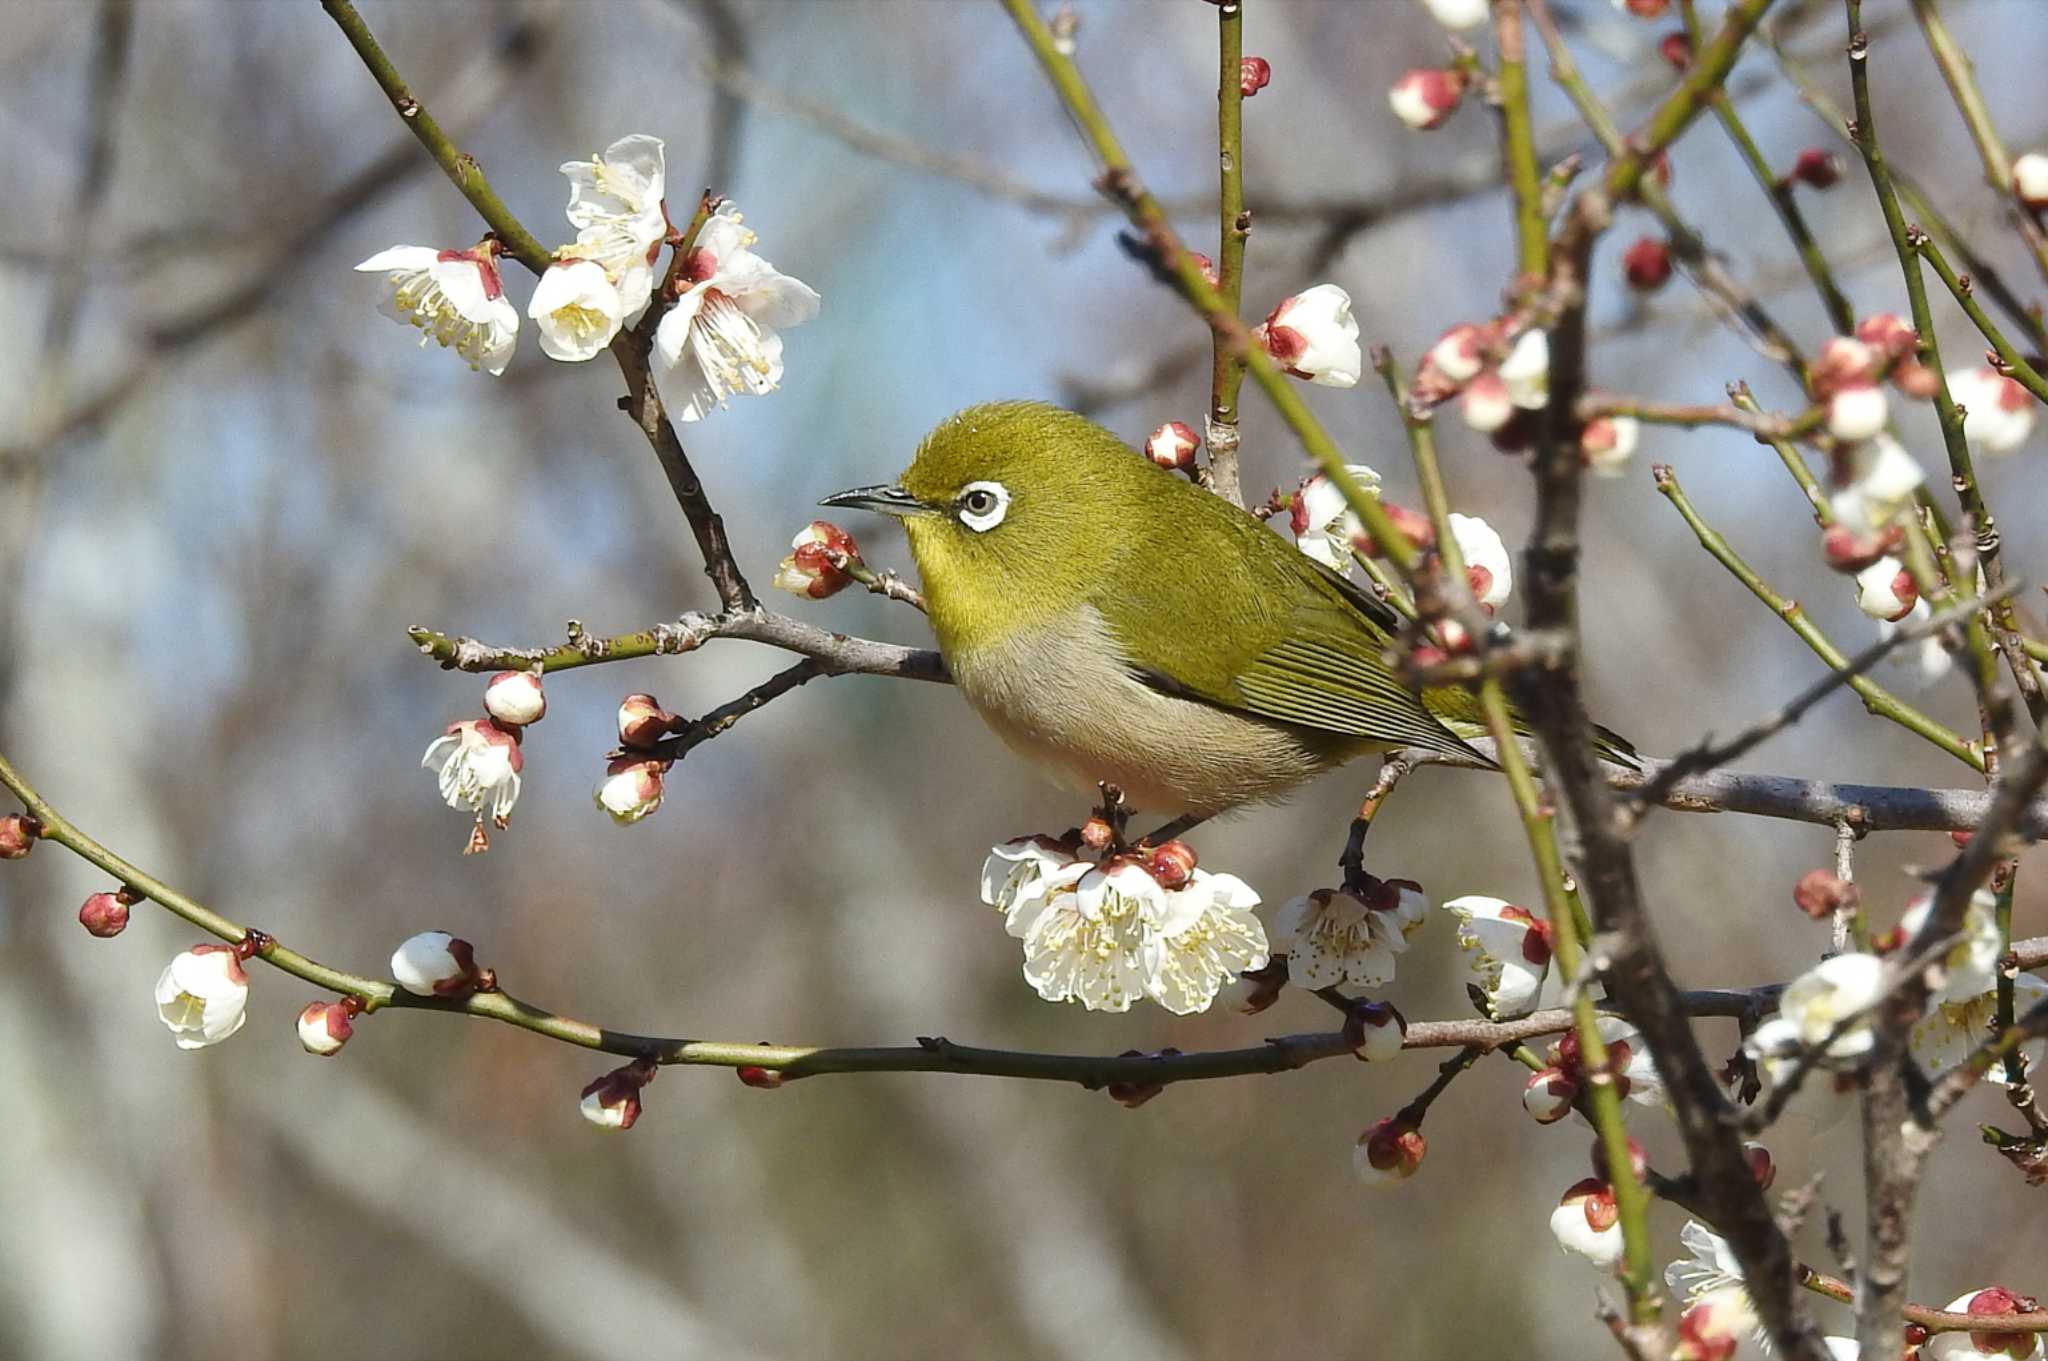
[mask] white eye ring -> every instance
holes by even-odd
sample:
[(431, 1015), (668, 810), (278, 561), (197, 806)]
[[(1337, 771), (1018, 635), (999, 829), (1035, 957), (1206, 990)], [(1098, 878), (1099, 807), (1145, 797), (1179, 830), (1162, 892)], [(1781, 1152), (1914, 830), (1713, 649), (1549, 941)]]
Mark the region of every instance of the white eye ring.
[(966, 485), (955, 503), (960, 521), (975, 532), (985, 532), (1003, 522), (1011, 500), (1010, 494), (1001, 483), (992, 481), (978, 481)]

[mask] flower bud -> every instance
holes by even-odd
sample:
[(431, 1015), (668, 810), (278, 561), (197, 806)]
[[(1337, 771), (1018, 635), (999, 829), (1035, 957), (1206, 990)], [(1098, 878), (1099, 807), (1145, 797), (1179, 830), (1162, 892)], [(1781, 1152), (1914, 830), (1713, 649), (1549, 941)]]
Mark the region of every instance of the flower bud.
[(468, 994), (482, 978), (474, 960), (474, 947), (468, 942), (438, 930), (417, 934), (405, 940), (391, 958), (390, 967), (393, 978), (409, 992), (422, 997), (456, 997)]
[(503, 671), (492, 676), (485, 687), (484, 707), (493, 720), (502, 727), (519, 728), (538, 721), (545, 715), (546, 703), (540, 676), (524, 671)]
[(1936, 371), (1916, 358), (1908, 358), (1896, 361), (1889, 378), (1897, 390), (1907, 397), (1921, 401), (1931, 401), (1940, 389), (1941, 381)]
[(1188, 251), (1188, 255), (1211, 288), (1221, 288), (1220, 276), (1212, 258), (1202, 252)]
[[(1647, 1175), (1648, 1166), (1646, 1150), (1638, 1140), (1631, 1136), (1627, 1140), (1627, 1149), (1631, 1168), (1634, 1176), (1639, 1181)], [(1591, 1145), (1590, 1163), (1594, 1176), (1603, 1180), (1607, 1179), (1609, 1170), (1605, 1144), (1597, 1137)]]
[(1507, 388), (1497, 371), (1491, 369), (1482, 372), (1465, 384), (1460, 397), (1460, 413), (1469, 427), (1481, 433), (1490, 434), (1503, 428), (1515, 414), (1515, 405), (1510, 401)]
[(2015, 196), (2027, 208), (2036, 212), (2048, 208), (2048, 154), (2031, 152), (2016, 158), (2012, 168), (2012, 185)]
[(664, 709), (651, 694), (637, 693), (628, 696), (622, 701), (618, 713), (618, 736), (622, 746), (639, 750), (651, 749), (659, 740), (681, 724), (682, 720)]
[(1242, 98), (1250, 98), (1270, 82), (1272, 71), (1270, 63), (1265, 59), (1254, 56), (1241, 58), (1240, 75), (1240, 90)]
[(1159, 467), (1172, 471), (1189, 472), (1195, 467), (1195, 452), (1200, 442), (1193, 429), (1184, 422), (1169, 421), (1156, 428), (1145, 442), (1144, 450), (1148, 458)]
[(1611, 1188), (1603, 1178), (1586, 1178), (1570, 1187), (1551, 1216), (1550, 1227), (1561, 1246), (1602, 1266), (1610, 1266), (1620, 1258), (1623, 1248), (1617, 1205)]
[(1629, 285), (1639, 291), (1655, 291), (1668, 282), (1673, 272), (1671, 253), (1666, 242), (1653, 237), (1645, 236), (1635, 241), (1623, 254), (1623, 273)]
[(1358, 341), (1359, 331), (1348, 293), (1336, 284), (1320, 284), (1281, 301), (1255, 331), (1258, 340), (1291, 375), (1320, 385), (1347, 388), (1356, 384), (1363, 370), (1363, 353)]
[(1838, 524), (1828, 528), (1823, 535), (1823, 551), (1830, 567), (1837, 572), (1859, 572), (1881, 559), (1902, 541), (1903, 530), (1895, 525), (1878, 534), (1861, 534), (1845, 525)]
[(1853, 442), (1871, 438), (1885, 428), (1888, 417), (1888, 405), (1882, 388), (1872, 382), (1846, 384), (1837, 390), (1828, 401), (1828, 430), (1835, 438)]
[(331, 1056), (339, 1051), (352, 1034), (351, 1016), (354, 1009), (345, 1002), (313, 1001), (302, 1010), (297, 1021), (297, 1033), (306, 1051), (317, 1056)]
[(1227, 1008), (1244, 1015), (1256, 1015), (1269, 1008), (1279, 997), (1289, 981), (1289, 966), (1286, 954), (1276, 954), (1270, 963), (1261, 969), (1241, 973), (1225, 984), (1219, 993), (1219, 1001)]
[(1597, 476), (1618, 477), (1624, 473), (1636, 449), (1640, 434), (1640, 421), (1634, 417), (1622, 415), (1596, 418), (1586, 424), (1581, 433), (1580, 441), (1582, 462)]
[(1525, 1085), (1522, 1099), (1526, 1110), (1538, 1123), (1547, 1125), (1561, 1119), (1572, 1110), (1579, 1094), (1579, 1085), (1558, 1067), (1548, 1067), (1533, 1074)]
[(1796, 906), (1809, 917), (1817, 920), (1825, 918), (1844, 908), (1854, 906), (1859, 898), (1855, 886), (1842, 880), (1829, 870), (1818, 868), (1804, 874), (1795, 886), (1793, 897)]
[(110, 939), (122, 933), (127, 926), (130, 918), (129, 900), (124, 892), (98, 892), (86, 898), (78, 914), (79, 923), (92, 935), (99, 938)]
[(1547, 334), (1539, 329), (1532, 328), (1523, 332), (1515, 341), (1498, 367), (1499, 376), (1505, 385), (1510, 400), (1516, 407), (1527, 410), (1540, 410), (1548, 406), (1549, 350)]
[[(2033, 1299), (2019, 1296), (2003, 1286), (1993, 1286), (1959, 1298), (1948, 1305), (1948, 1311), (1964, 1313), (1990, 1321), (2002, 1316), (2032, 1311), (2037, 1305)], [(2033, 1361), (2041, 1355), (2039, 1340), (2032, 1332), (1971, 1330), (1968, 1336), (1971, 1345), (1979, 1355), (2008, 1358), (2012, 1361)], [(1970, 1355), (1958, 1346), (1937, 1354), (1944, 1359)], [(1945, 1334), (1934, 1345), (1953, 1338), (1953, 1334)]]
[(1839, 182), (1843, 169), (1841, 159), (1829, 150), (1810, 146), (1798, 153), (1792, 170), (1787, 177), (1789, 181), (1803, 184), (1816, 190), (1827, 190)]
[(1440, 373), (1453, 384), (1462, 384), (1477, 376), (1485, 365), (1486, 328), (1470, 323), (1462, 323), (1447, 330), (1428, 352), (1428, 358)]
[(1416, 130), (1431, 130), (1444, 124), (1459, 107), (1466, 86), (1463, 78), (1455, 71), (1438, 68), (1414, 68), (1403, 73), (1389, 89), (1388, 104), (1404, 124)]
[(1732, 1361), (1743, 1338), (1757, 1327), (1757, 1317), (1744, 1286), (1734, 1284), (1709, 1291), (1681, 1315), (1676, 1332), (1678, 1344), (1672, 1353), (1672, 1361)]
[(607, 774), (594, 793), (594, 802), (620, 826), (633, 825), (659, 809), (663, 798), (665, 762), (628, 755), (611, 761), (607, 767)]
[(1187, 884), (1197, 866), (1197, 858), (1193, 848), (1183, 841), (1176, 839), (1167, 842), (1153, 850), (1147, 860), (1146, 868), (1161, 887), (1170, 890), (1182, 888)]
[(1658, 48), (1660, 56), (1675, 70), (1683, 72), (1689, 68), (1693, 55), (1692, 43), (1684, 32), (1675, 31), (1665, 35), (1660, 41)]
[(201, 1049), (234, 1035), (244, 1023), (250, 982), (233, 947), (211, 943), (194, 946), (174, 958), (157, 981), (153, 995), (161, 1021), (172, 1031), (179, 1049)]
[(1353, 1170), (1359, 1180), (1369, 1187), (1383, 1187), (1393, 1185), (1414, 1175), (1426, 1153), (1426, 1142), (1416, 1126), (1397, 1117), (1385, 1117), (1363, 1131), (1356, 1142), (1353, 1155)]
[(1099, 816), (1091, 816), (1079, 830), (1080, 842), (1090, 849), (1099, 852), (1108, 848), (1115, 839), (1115, 830), (1109, 821)]
[(1860, 340), (1840, 336), (1829, 339), (1822, 347), (1810, 372), (1810, 383), (1815, 399), (1827, 399), (1845, 386), (1873, 383), (1880, 367), (1881, 357), (1872, 346)]
[(1964, 433), (1971, 443), (1989, 455), (2007, 454), (2021, 445), (2030, 436), (2041, 410), (2032, 395), (2019, 382), (1985, 365), (1972, 369), (1949, 373), (1948, 384), (1953, 400), (1965, 409)]
[(772, 582), (775, 587), (804, 598), (823, 599), (842, 591), (854, 578), (839, 564), (841, 560), (860, 561), (860, 554), (852, 535), (830, 522), (814, 520), (792, 540), (792, 553), (781, 561)]
[(10, 814), (0, 818), (0, 860), (16, 860), (24, 858), (31, 852), (40, 833), (39, 823), (25, 814)]
[(1344, 1031), (1360, 1061), (1377, 1062), (1397, 1057), (1402, 1050), (1407, 1030), (1405, 1019), (1397, 1009), (1388, 1003), (1362, 1000), (1353, 1004), (1347, 1016)]
[(1746, 1142), (1743, 1146), (1743, 1153), (1752, 1175), (1760, 1189), (1768, 1191), (1775, 1181), (1776, 1171), (1774, 1159), (1767, 1147), (1757, 1142)]
[(1858, 322), (1855, 329), (1855, 339), (1875, 352), (1880, 359), (1895, 359), (1916, 353), (1919, 343), (1917, 331), (1896, 313), (1882, 312), (1869, 315)]
[(760, 1090), (776, 1090), (786, 1084), (786, 1076), (782, 1071), (765, 1068), (757, 1065), (740, 1065), (734, 1070), (736, 1075), (743, 1085)]
[(641, 1115), (642, 1107), (639, 1093), (654, 1077), (657, 1067), (649, 1060), (641, 1059), (611, 1071), (594, 1080), (582, 1089), (579, 1109), (586, 1120), (602, 1129), (629, 1130)]
[(1896, 623), (1911, 613), (1919, 598), (1918, 589), (1913, 577), (1894, 557), (1884, 557), (1857, 574), (1857, 603), (1860, 610), (1871, 617)]
[(1639, 19), (1654, 19), (1662, 17), (1668, 9), (1670, 0), (1613, 0), (1615, 8)]
[(1462, 30), (1475, 27), (1487, 20), (1490, 14), (1489, 0), (1424, 0), (1425, 6), (1438, 23), (1453, 30)]

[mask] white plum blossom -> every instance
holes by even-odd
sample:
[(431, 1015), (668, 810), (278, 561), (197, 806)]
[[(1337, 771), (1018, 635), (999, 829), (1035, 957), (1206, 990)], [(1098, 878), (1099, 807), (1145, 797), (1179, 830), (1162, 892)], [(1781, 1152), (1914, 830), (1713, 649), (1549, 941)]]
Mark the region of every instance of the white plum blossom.
[[(1909, 1042), (1909, 1053), (1932, 1076), (1957, 1067), (1995, 1033), (1996, 992), (1988, 990), (1968, 999), (1941, 1002), (1912, 1027)], [(2015, 1016), (2022, 1015), (2048, 999), (2048, 982), (2033, 974), (2022, 972), (2014, 980)], [(2009, 1086), (2004, 1062), (1993, 1063), (1984, 1078), (2001, 1086)], [(2031, 1064), (2041, 1063), (2041, 1046), (2036, 1044), (2028, 1058)]]
[(1465, 384), (1460, 395), (1460, 414), (1471, 429), (1483, 434), (1491, 434), (1502, 429), (1514, 418), (1516, 409), (1506, 384), (1495, 370), (1484, 370)]
[(1780, 997), (1780, 1014), (1760, 1024), (1744, 1045), (1750, 1056), (1765, 1062), (1768, 1076), (1787, 1069), (1778, 1065), (1796, 1058), (1800, 1051), (1826, 1044), (1822, 1062), (1853, 1066), (1875, 1043), (1868, 1014), (1830, 1041), (1829, 1036), (1852, 1017), (1868, 1012), (1881, 999), (1884, 982), (1884, 962), (1875, 955), (1851, 952), (1828, 958), (1790, 983)]
[(558, 260), (544, 271), (528, 305), (527, 316), (537, 324), (541, 349), (548, 357), (565, 362), (585, 362), (605, 349), (622, 328), (624, 316), (620, 291), (601, 264), (589, 259)]
[(1665, 1282), (1688, 1309), (1710, 1295), (1731, 1289), (1746, 1291), (1746, 1282), (1729, 1242), (1698, 1221), (1689, 1219), (1680, 1231), (1680, 1241), (1689, 1254), (1687, 1258), (1673, 1261), (1665, 1270)]
[(2029, 208), (2038, 211), (2048, 207), (2048, 153), (2027, 152), (2014, 159), (2011, 172), (2013, 190), (2020, 202)]
[(782, 274), (751, 249), (759, 238), (742, 225), (741, 213), (727, 201), (708, 217), (682, 267), (688, 286), (659, 324), (654, 343), (655, 381), (678, 420), (697, 422), (736, 393), (760, 395), (776, 389), (783, 373), (781, 332), (818, 315), (820, 296), (802, 282)]
[(2000, 455), (2016, 450), (2032, 432), (2040, 411), (2032, 394), (2017, 381), (1984, 365), (1970, 370), (1949, 373), (1946, 379), (1953, 402), (1967, 409), (1963, 430), (1970, 441), (1987, 454)]
[(1551, 1231), (1563, 1249), (1584, 1257), (1598, 1266), (1611, 1267), (1619, 1260), (1624, 1249), (1624, 1236), (1619, 1224), (1618, 1209), (1610, 1186), (1603, 1179), (1587, 1178), (1569, 1188), (1550, 1217)]
[(1673, 1355), (1703, 1358), (1732, 1356), (1744, 1333), (1756, 1336), (1768, 1355), (1768, 1333), (1759, 1326), (1761, 1322), (1746, 1288), (1736, 1285), (1708, 1292), (1682, 1312), (1677, 1331), (1679, 1349)]
[(1496, 1020), (1512, 1019), (1532, 1012), (1549, 968), (1552, 948), (1550, 924), (1527, 911), (1497, 898), (1481, 895), (1469, 895), (1444, 902), (1441, 906), (1458, 918), (1457, 938), (1461, 949), (1469, 953), (1468, 964), (1489, 1016)]
[(378, 307), (394, 320), (421, 330), (421, 346), (433, 341), (456, 351), (473, 369), (501, 375), (515, 350), (520, 314), (505, 296), (496, 258), (498, 247), (493, 241), (469, 250), (459, 251), (422, 246), (398, 246), (379, 252), (353, 267), (358, 271), (384, 273), (389, 290)]
[(1264, 968), (1270, 959), (1266, 930), (1251, 910), (1261, 901), (1257, 893), (1235, 876), (1195, 868), (1182, 888), (1165, 891), (1157, 920), (1148, 922), (1141, 954), (1146, 995), (1177, 1016), (1206, 1011), (1224, 986), (1243, 972)]
[(1830, 500), (1835, 519), (1856, 534), (1875, 534), (1885, 529), (1912, 500), (1916, 491), (1925, 480), (1924, 468), (1891, 436), (1881, 434), (1852, 446), (1845, 460), (1846, 481)]
[[(1980, 1330), (1938, 1333), (1921, 1347), (1926, 1361), (1973, 1361), (1986, 1356), (2001, 1361), (2044, 1361), (2043, 1334), (2029, 1332), (1997, 1331), (1992, 1325)], [(1945, 1311), (1981, 1316), (1989, 1326), (2000, 1316), (2021, 1312), (2022, 1304), (2012, 1291), (1999, 1285), (1966, 1293), (1945, 1306)]]
[(233, 946), (203, 943), (182, 952), (167, 965), (155, 985), (154, 998), (160, 1020), (172, 1031), (177, 1048), (191, 1050), (208, 1047), (233, 1035), (244, 1025), (250, 983)]
[[(1302, 483), (1295, 496), (1290, 515), (1290, 527), (1302, 552), (1337, 571), (1346, 571), (1352, 563), (1353, 548), (1365, 538), (1365, 528), (1339, 488), (1325, 474), (1317, 473)], [(1382, 479), (1373, 468), (1360, 464), (1348, 464), (1345, 469), (1364, 491), (1377, 497)]]
[[(1996, 921), (1997, 894), (1982, 887), (1974, 892), (1966, 908), (1959, 938), (1941, 959), (1942, 979), (1930, 992), (1931, 1002), (1965, 1002), (1995, 988), (1997, 977), (1997, 963), (2002, 950), (2001, 934)], [(1933, 908), (1934, 894), (1930, 890), (1915, 897), (1902, 916), (1899, 926), (1910, 946), (1915, 944)]]
[(1500, 535), (1483, 519), (1454, 512), (1447, 518), (1466, 565), (1468, 580), (1475, 598), (1480, 605), (1490, 610), (1509, 599), (1513, 585), (1512, 559)]
[(1895, 622), (1910, 614), (1919, 597), (1917, 587), (1911, 575), (1896, 557), (1886, 556), (1856, 574), (1857, 604), (1861, 612), (1883, 621)]
[(657, 811), (663, 799), (665, 764), (662, 760), (628, 754), (608, 763), (606, 778), (600, 783), (593, 796), (595, 804), (622, 827), (632, 825)]
[(1661, 1106), (1666, 1100), (1665, 1087), (1651, 1057), (1648, 1044), (1638, 1028), (1618, 1016), (1602, 1015), (1596, 1019), (1596, 1028), (1608, 1053), (1609, 1064), (1617, 1077), (1619, 1093), (1626, 1099), (1641, 1105)]
[(1065, 881), (1038, 899), (1039, 910), (1024, 930), (1025, 978), (1045, 1001), (1078, 1001), (1089, 1011), (1123, 1012), (1147, 992), (1144, 952), (1147, 919), (1161, 916), (1165, 891), (1141, 865), (1127, 861), (1105, 866), (1089, 866), (1070, 878), (1067, 871), (1057, 876)]
[(1348, 388), (1356, 384), (1363, 370), (1363, 354), (1359, 341), (1359, 329), (1348, 293), (1336, 284), (1320, 284), (1282, 300), (1253, 333), (1289, 374), (1319, 385)]
[(453, 809), (473, 811), (481, 824), (487, 805), (493, 824), (503, 828), (507, 823), (519, 793), (523, 762), (517, 728), (504, 728), (488, 717), (455, 722), (424, 751), (421, 766), (437, 770), (441, 798)]
[[(1929, 635), (1916, 644), (1896, 650), (1892, 655), (1893, 663), (1913, 666), (1921, 685), (1932, 684), (1947, 675), (1953, 667), (1953, 657), (1937, 635)], [(1919, 625), (1932, 615), (1931, 607), (1925, 599), (1920, 599), (1897, 621), (1879, 621), (1878, 632), (1881, 639), (1889, 639), (1899, 628)]]
[(1488, 0), (1423, 0), (1424, 6), (1437, 22), (1452, 30), (1462, 30), (1475, 27), (1486, 21), (1490, 13)]
[(1638, 418), (1625, 415), (1599, 417), (1587, 423), (1581, 435), (1581, 453), (1586, 466), (1597, 476), (1613, 478), (1624, 474), (1639, 444), (1641, 426)]
[(1829, 433), (1839, 440), (1858, 441), (1874, 437), (1884, 429), (1888, 419), (1888, 402), (1883, 390), (1876, 383), (1850, 383), (1836, 390), (1828, 400), (1827, 425)]
[[(981, 871), (980, 890), (982, 903), (1004, 913), (1009, 934), (1021, 940), (1032, 923), (1032, 914), (1041, 906), (1055, 874), (1079, 863), (1073, 852), (1056, 840), (1043, 836), (1028, 836), (1010, 840), (993, 847)], [(1064, 881), (1069, 885), (1078, 881), (1079, 873)]]
[(1288, 901), (1273, 915), (1272, 952), (1288, 957), (1289, 980), (1304, 988), (1345, 987), (1373, 988), (1393, 981), (1397, 955), (1406, 949), (1411, 920), (1428, 908), (1420, 887), (1406, 881), (1384, 881), (1390, 902), (1376, 907), (1360, 897), (1340, 889), (1322, 889)]
[(466, 992), (480, 978), (471, 944), (444, 931), (435, 930), (416, 934), (403, 942), (390, 960), (391, 976), (409, 992), (419, 996), (455, 996)]
[(1526, 410), (1541, 410), (1549, 405), (1549, 348), (1546, 331), (1533, 328), (1523, 332), (1515, 341), (1499, 365), (1498, 372), (1513, 405)]
[(571, 199), (565, 213), (572, 225), (584, 229), (616, 220), (661, 217), (665, 186), (665, 145), (662, 139), (644, 134), (631, 134), (616, 141), (590, 160), (565, 162), (558, 168), (571, 182)]

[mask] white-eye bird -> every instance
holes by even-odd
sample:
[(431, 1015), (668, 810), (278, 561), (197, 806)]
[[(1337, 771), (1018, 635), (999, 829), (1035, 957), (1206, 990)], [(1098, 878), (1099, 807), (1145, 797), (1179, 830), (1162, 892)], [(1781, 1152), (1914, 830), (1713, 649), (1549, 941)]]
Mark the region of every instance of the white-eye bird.
[[(822, 504), (876, 510), (903, 521), (941, 653), (963, 696), (1010, 747), (1077, 789), (1113, 784), (1137, 808), (1205, 815), (1278, 795), (1359, 755), (1408, 747), (1476, 756), (1464, 738), (1484, 732), (1474, 697), (1455, 686), (1414, 693), (1391, 673), (1385, 655), (1401, 619), (1385, 603), (1296, 549), (1237, 507), (1156, 466), (1088, 419), (1043, 403), (1007, 402), (971, 407), (943, 422), (924, 441), (898, 483), (839, 492)], [(1632, 753), (1624, 741), (1602, 731), (1603, 754), (1625, 761)]]

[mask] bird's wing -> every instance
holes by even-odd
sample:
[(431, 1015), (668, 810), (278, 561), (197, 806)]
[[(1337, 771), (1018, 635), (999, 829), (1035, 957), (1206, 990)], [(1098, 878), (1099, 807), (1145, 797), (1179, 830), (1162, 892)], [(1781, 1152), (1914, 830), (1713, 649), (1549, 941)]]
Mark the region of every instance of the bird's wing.
[[(1399, 620), (1385, 604), (1283, 542), (1249, 518), (1243, 518), (1237, 553), (1225, 564), (1152, 563), (1153, 569), (1118, 574), (1129, 586), (1114, 599), (1096, 602), (1132, 657), (1131, 637), (1147, 639), (1142, 661), (1133, 661), (1132, 674), (1163, 692), (1264, 718), (1368, 741), (1417, 746), (1459, 755), (1473, 755), (1469, 746), (1425, 708), (1420, 698), (1394, 678), (1383, 656), (1387, 633)], [(1175, 618), (1215, 619), (1215, 633), (1200, 639), (1171, 626)], [(1244, 570), (1249, 580), (1223, 589), (1203, 578), (1218, 570)], [(1228, 618), (1217, 619), (1216, 602), (1223, 597), (1240, 602)]]

